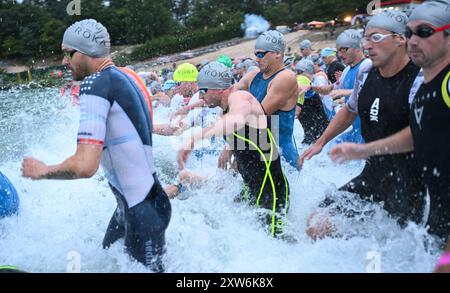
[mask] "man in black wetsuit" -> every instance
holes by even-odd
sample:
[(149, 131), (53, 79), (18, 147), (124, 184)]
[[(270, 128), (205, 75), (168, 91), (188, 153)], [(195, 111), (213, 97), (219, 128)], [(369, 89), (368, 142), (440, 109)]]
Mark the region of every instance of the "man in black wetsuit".
[(180, 169), (185, 170), (184, 165), (196, 142), (214, 136), (225, 136), (230, 146), (237, 163), (237, 168), (244, 180), (246, 192), (242, 194), (252, 205), (266, 209), (264, 218), (269, 226), (271, 236), (279, 236), (282, 232), (283, 222), (287, 212), (289, 202), (289, 185), (282, 169), (278, 149), (273, 136), (268, 126), (267, 118), (258, 100), (247, 91), (235, 91), (232, 87), (232, 72), (223, 65), (217, 62), (212, 62), (203, 68), (199, 74), (198, 83), (202, 98), (209, 107), (215, 107), (220, 106), (226, 113), (212, 126), (207, 128), (188, 139), (178, 154)]
[(407, 152), (414, 150), (422, 177), (430, 196), (430, 209), (428, 223), (430, 227), (429, 232), (438, 235), (444, 242), (450, 233), (450, 132), (448, 128), (450, 121), (450, 1), (428, 1), (417, 7), (413, 12), (409, 20), (406, 35), (408, 39), (408, 51), (413, 62), (417, 65), (423, 67), (425, 80), (415, 96), (411, 106), (409, 127), (388, 138), (365, 145), (355, 145), (351, 144), (341, 145), (332, 150), (332, 155), (335, 160), (342, 161), (362, 159), (375, 155), (393, 154)]
[(327, 66), (326, 68), (326, 72), (328, 79), (331, 83), (332, 84), (336, 83), (336, 73), (339, 72), (343, 72), (345, 68), (345, 66), (337, 60), (336, 56), (336, 52), (331, 48), (326, 48), (321, 51), (321, 52), (320, 56), (324, 62)]
[[(423, 79), (419, 73), (420, 68), (412, 63), (407, 55), (405, 34), (407, 17), (404, 13), (396, 11), (387, 11), (373, 17), (367, 26), (363, 43), (373, 62), (373, 68), (358, 76), (353, 93), (346, 105), (342, 110), (338, 112), (323, 135), (314, 146), (305, 153), (302, 157), (310, 158), (319, 153), (325, 144), (352, 124), (357, 116), (361, 117), (362, 133), (366, 143), (387, 137), (406, 127), (409, 123), (409, 111), (411, 99), (414, 95)], [(375, 157), (368, 160), (362, 173), (339, 190), (356, 194), (363, 200), (378, 202), (382, 202), (386, 211), (401, 223), (411, 220), (420, 223), (423, 219), (424, 197), (423, 188), (413, 153)], [(309, 224), (307, 232), (310, 237), (315, 238), (327, 235), (336, 229), (324, 221), (321, 223)], [(339, 205), (335, 208), (329, 209), (331, 205), (336, 206), (336, 198), (328, 197), (320, 206), (330, 213), (337, 213), (347, 215), (354, 215), (354, 210), (347, 210), (347, 205)]]
[(110, 57), (110, 37), (105, 27), (93, 19), (78, 21), (66, 30), (62, 44), (62, 49), (65, 55), (63, 62), (71, 71), (75, 81), (82, 81), (80, 92), (80, 124), (78, 133), (76, 153), (60, 164), (49, 166), (33, 158), (25, 158), (22, 165), (23, 176), (33, 179), (69, 179), (88, 178), (94, 176), (100, 164), (117, 201), (118, 206), (110, 221), (103, 243), (105, 249), (121, 238), (125, 238), (126, 250), (131, 256), (156, 272), (163, 272), (164, 268), (162, 260), (165, 249), (165, 231), (168, 226), (171, 215), (170, 201), (161, 186), (156, 175), (152, 150), (152, 120), (150, 112), (151, 101), (147, 100), (133, 77), (115, 67)]

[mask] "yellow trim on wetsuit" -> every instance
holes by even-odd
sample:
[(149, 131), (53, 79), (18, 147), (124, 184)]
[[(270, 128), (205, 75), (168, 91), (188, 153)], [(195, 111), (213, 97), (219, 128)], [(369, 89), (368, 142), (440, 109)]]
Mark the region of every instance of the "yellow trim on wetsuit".
[(14, 270), (18, 270), (18, 267), (12, 266), (0, 266), (0, 270), (6, 270), (4, 269), (9, 270), (7, 269)]
[(448, 73), (444, 79), (442, 86), (442, 93), (443, 99), (446, 105), (450, 108), (450, 90), (449, 86), (450, 80), (450, 72), (448, 72)]
[[(273, 199), (272, 215), (271, 232), (271, 236), (274, 237), (275, 235), (275, 230), (276, 224), (279, 225), (279, 223), (275, 223), (276, 212), (276, 208), (277, 194), (273, 178), (270, 169), (273, 157), (274, 139), (269, 129), (267, 129), (270, 141), (271, 146), (270, 157), (270, 162), (268, 163), (262, 151), (255, 143), (250, 140), (246, 138), (241, 136), (234, 132), (233, 135), (239, 139), (241, 139), (246, 142), (252, 145), (260, 154), (263, 159), (266, 166), (266, 171), (262, 186), (261, 187), (260, 192), (257, 199), (256, 207), (259, 207), (259, 203), (267, 181), (268, 176), (271, 183), (274, 198)], [(285, 212), (287, 211), (288, 199), (288, 187), (286, 178), (283, 171), (282, 173), (284, 178), (286, 182), (286, 203)]]
[[(285, 181), (286, 192), (285, 204), (285, 208), (284, 215), (287, 215), (289, 204), (289, 183), (283, 171), (282, 170), (282, 174)], [(283, 229), (284, 224), (280, 218), (279, 222), (281, 223), (277, 224), (280, 226), (280, 229)], [(279, 149), (279, 146), (274, 141), (275, 146)]]

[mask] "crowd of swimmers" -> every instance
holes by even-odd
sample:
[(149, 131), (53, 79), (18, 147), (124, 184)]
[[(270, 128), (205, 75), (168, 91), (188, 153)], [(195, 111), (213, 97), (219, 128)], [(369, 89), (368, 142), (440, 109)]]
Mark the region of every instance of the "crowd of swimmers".
[[(427, 226), (429, 233), (444, 247), (450, 231), (450, 134), (448, 127), (450, 116), (450, 2), (446, 0), (427, 1), (416, 8), (409, 17), (400, 11), (386, 11), (372, 17), (363, 31), (349, 29), (338, 35), (335, 48), (323, 48), (317, 52), (309, 40), (300, 40), (298, 55), (287, 56), (285, 38), (279, 31), (267, 30), (256, 39), (254, 56), (232, 59), (224, 54), (214, 61), (206, 60), (197, 65), (184, 63), (171, 70), (139, 73), (140, 78), (130, 69), (116, 68), (110, 57), (110, 38), (106, 28), (93, 19), (79, 21), (66, 29), (62, 43), (65, 64), (71, 71), (73, 79), (80, 82), (79, 102), (81, 114), (75, 154), (59, 164), (50, 166), (32, 157), (23, 158), (22, 176), (33, 179), (74, 179), (92, 177), (101, 165), (118, 205), (111, 218), (103, 243), (105, 248), (124, 237), (127, 252), (135, 259), (156, 272), (164, 272), (165, 232), (171, 217), (171, 200), (189, 188), (196, 188), (209, 179), (186, 169), (185, 164), (197, 144), (206, 138), (215, 144), (219, 168), (231, 170), (242, 177), (244, 185), (238, 199), (258, 208), (260, 218), (269, 236), (283, 240), (291, 192), (284, 168), (297, 172), (329, 143), (332, 147), (329, 152), (332, 161), (341, 163), (353, 160), (366, 160), (364, 171), (336, 191), (327, 195), (308, 218), (306, 233), (312, 239), (342, 236), (341, 230), (332, 217), (339, 215), (355, 221), (362, 218), (351, 202), (378, 203), (402, 226), (409, 222)], [(179, 182), (163, 187), (159, 181), (154, 163), (153, 134), (168, 136), (178, 135), (197, 125), (201, 130), (186, 138), (178, 154)], [(169, 107), (170, 123), (157, 125), (153, 118), (153, 107)], [(448, 271), (450, 256), (447, 251), (439, 261), (437, 271)], [(293, 135), (295, 123), (300, 123), (304, 131), (304, 140), (296, 142)], [(377, 221), (365, 209), (365, 221)], [(299, 144), (305, 145), (305, 152), (299, 153)]]

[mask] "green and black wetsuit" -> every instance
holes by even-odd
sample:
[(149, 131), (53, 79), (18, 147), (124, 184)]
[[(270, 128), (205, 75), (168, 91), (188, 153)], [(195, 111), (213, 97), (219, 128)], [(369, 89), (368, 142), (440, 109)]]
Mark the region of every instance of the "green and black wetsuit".
[(227, 140), (231, 147), (238, 166), (238, 170), (242, 177), (246, 186), (246, 192), (243, 192), (243, 196), (248, 199), (251, 204), (257, 207), (261, 207), (269, 210), (270, 212), (266, 219), (270, 227), (270, 234), (274, 236), (282, 234), (283, 220), (287, 213), (289, 201), (289, 185), (281, 166), (281, 162), (277, 146), (274, 137), (269, 129), (258, 129), (252, 128), (246, 125), (243, 129), (230, 135)]

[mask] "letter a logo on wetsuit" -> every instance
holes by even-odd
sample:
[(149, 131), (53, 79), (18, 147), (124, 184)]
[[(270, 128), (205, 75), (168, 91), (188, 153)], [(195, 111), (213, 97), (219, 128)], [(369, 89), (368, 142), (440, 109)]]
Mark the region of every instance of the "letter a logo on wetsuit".
[(378, 97), (374, 102), (371, 107), (370, 116), (370, 121), (380, 122), (378, 120), (379, 108), (380, 100)]
[(421, 122), (424, 109), (423, 105), (422, 107), (418, 108), (414, 110), (416, 121), (420, 129), (421, 129)]

